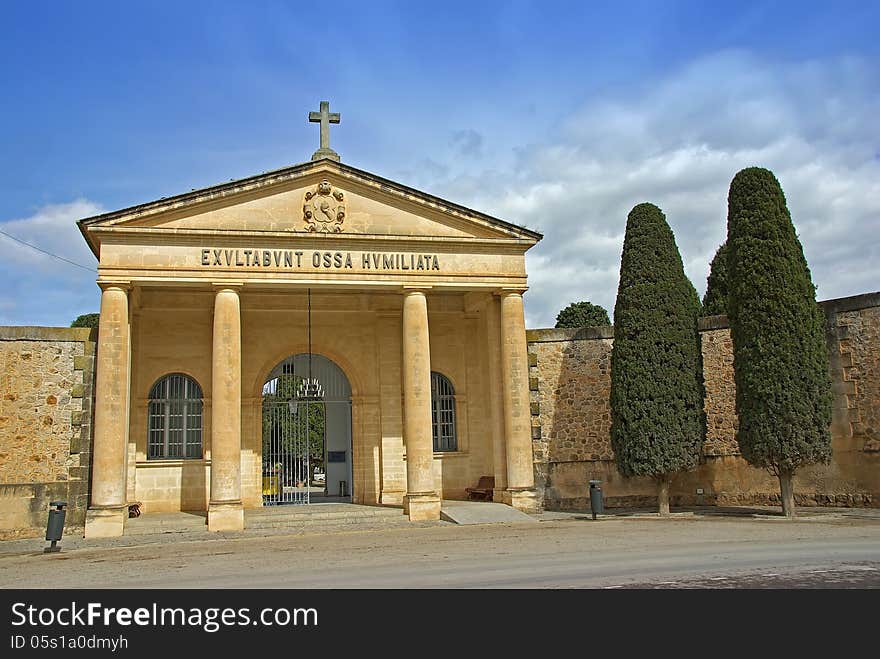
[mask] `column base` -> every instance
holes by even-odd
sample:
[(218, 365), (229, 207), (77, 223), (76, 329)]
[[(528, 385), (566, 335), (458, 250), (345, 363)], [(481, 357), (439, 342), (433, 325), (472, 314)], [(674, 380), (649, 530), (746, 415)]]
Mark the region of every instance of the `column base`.
[(507, 505), (511, 505), (511, 499), (510, 494), (506, 488), (497, 489), (497, 488), (493, 490), (493, 502), (502, 503)]
[(128, 517), (128, 506), (124, 506), (101, 508), (91, 508), (86, 511), (84, 537), (88, 539), (92, 538), (119, 537), (123, 535), (126, 521)]
[(541, 511), (541, 506), (538, 501), (536, 493), (534, 488), (520, 489), (508, 488), (507, 493), (510, 500), (509, 505), (516, 509), (529, 514), (534, 514)]
[(237, 531), (242, 531), (244, 528), (244, 514), (243, 507), (241, 502), (212, 503), (208, 506), (208, 532)]
[(404, 504), (405, 493), (402, 491), (383, 491), (380, 495), (379, 502), (381, 505), (396, 506), (400, 506)]
[(435, 521), (440, 520), (441, 506), (441, 501), (440, 497), (433, 493), (427, 494), (408, 494), (404, 499), (404, 511), (409, 517), (409, 521)]

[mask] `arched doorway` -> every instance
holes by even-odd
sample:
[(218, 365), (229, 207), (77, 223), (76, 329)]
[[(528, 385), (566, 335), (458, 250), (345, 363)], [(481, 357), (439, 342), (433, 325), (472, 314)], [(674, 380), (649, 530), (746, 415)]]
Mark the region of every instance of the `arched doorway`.
[[(352, 480), (351, 403), (351, 387), (346, 375), (336, 363), (323, 355), (302, 353), (287, 358), (275, 366), (268, 376), (262, 390), (262, 477), (263, 505), (306, 504), (324, 501), (350, 501)], [(313, 379), (322, 387), (318, 393), (303, 386)]]

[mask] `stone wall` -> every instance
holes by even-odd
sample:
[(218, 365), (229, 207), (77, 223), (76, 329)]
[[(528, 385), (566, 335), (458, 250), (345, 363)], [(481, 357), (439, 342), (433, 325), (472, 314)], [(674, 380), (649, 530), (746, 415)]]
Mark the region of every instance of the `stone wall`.
[(539, 499), (544, 496), (547, 503), (544, 491), (549, 475), (546, 471), (552, 465), (613, 460), (613, 454), (610, 443), (610, 362), (613, 331), (611, 327), (592, 328), (539, 330), (527, 331), (528, 348), (529, 352), (533, 447), (537, 469), (541, 472), (536, 479)]
[(840, 425), (838, 433), (852, 442), (854, 448), (871, 453), (880, 452), (880, 293), (830, 301), (824, 304), (829, 320), (829, 344), (832, 356), (832, 373), (835, 383), (837, 421)]
[[(655, 484), (649, 478), (624, 479), (616, 470), (610, 445), (610, 357), (613, 333), (611, 326), (573, 330), (545, 329), (527, 331), (532, 403), (532, 428), (536, 486), (546, 509), (589, 509), (588, 480), (601, 478), (607, 506), (656, 506)], [(832, 431), (833, 458), (830, 465), (815, 465), (801, 469), (795, 479), (797, 505), (880, 506), (880, 292), (822, 302), (826, 314), (831, 373), (835, 397)], [(705, 461), (698, 469), (676, 477), (671, 493), (673, 505), (779, 505), (779, 482), (765, 471), (753, 468), (740, 457), (736, 441), (735, 392), (732, 343), (726, 316), (714, 316), (700, 320), (706, 390), (707, 440), (704, 449)]]
[[(26, 327), (0, 327), (0, 538), (35, 536), (43, 534), (50, 500), (68, 501), (67, 532), (81, 531), (88, 500), (96, 330)], [(656, 501), (653, 482), (647, 479), (624, 479), (616, 470), (610, 445), (610, 360), (613, 331), (611, 327), (528, 331), (533, 446), (537, 489), (547, 509), (588, 509), (587, 480), (601, 478), (607, 506), (654, 506)], [(823, 302), (828, 320), (827, 333), (834, 398), (832, 427), (833, 459), (831, 464), (800, 469), (795, 482), (797, 504), (880, 506), (880, 292)], [(675, 479), (672, 492), (673, 505), (714, 504), (718, 505), (779, 504), (778, 483), (765, 472), (750, 467), (737, 451), (731, 338), (724, 315), (701, 319), (708, 430), (704, 465)]]
[(704, 454), (708, 456), (735, 455), (739, 453), (735, 437), (738, 424), (735, 409), (735, 388), (733, 368), (733, 347), (726, 316), (714, 316), (701, 319), (700, 323), (705, 392), (704, 408), (706, 413), (707, 433)]
[(82, 529), (88, 498), (95, 343), (96, 330), (78, 328), (0, 327), (0, 538), (36, 536), (44, 533), (50, 501), (61, 500), (69, 502), (65, 531), (74, 532)]

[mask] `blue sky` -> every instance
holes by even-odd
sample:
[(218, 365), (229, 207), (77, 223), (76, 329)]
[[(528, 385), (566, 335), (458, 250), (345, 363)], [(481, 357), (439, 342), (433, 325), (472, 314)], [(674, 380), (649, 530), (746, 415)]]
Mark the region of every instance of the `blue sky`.
[[(784, 187), (821, 299), (880, 290), (880, 39), (880, 4), (873, 2), (657, 2), (401, 2), (397, 3), (193, 2), (5, 2), (0, 74), (4, 98), (0, 108), (0, 229), (87, 266), (95, 264), (73, 223), (81, 217), (308, 160), (317, 145), (317, 127), (305, 119), (323, 98), (343, 117), (331, 133), (331, 144), (349, 164), (543, 232), (546, 237), (528, 256), (531, 289), (525, 296), (529, 326), (552, 326), (557, 310), (582, 298), (613, 308), (626, 214), (634, 204), (647, 200), (661, 205), (674, 231), (690, 278), (702, 294), (712, 254), (725, 235), (727, 186), (737, 170), (753, 164), (772, 168)], [(0, 263), (7, 286), (0, 293), (0, 324), (67, 325), (78, 314), (98, 310), (96, 275), (27, 250), (0, 235)]]

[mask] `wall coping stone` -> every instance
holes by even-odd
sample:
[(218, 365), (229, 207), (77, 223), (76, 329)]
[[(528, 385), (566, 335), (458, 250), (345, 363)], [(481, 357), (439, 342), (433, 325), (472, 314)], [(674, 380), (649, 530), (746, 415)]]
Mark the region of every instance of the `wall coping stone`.
[(729, 320), (727, 315), (721, 314), (722, 315), (717, 315), (702, 317), (698, 319), (698, 331), (709, 331), (729, 328)]
[(38, 326), (0, 326), (0, 340), (58, 341), (71, 342), (78, 342), (95, 341), (97, 337), (97, 328), (42, 327)]
[[(554, 328), (526, 330), (527, 341), (531, 343), (538, 343), (564, 341), (613, 338), (613, 326), (600, 326), (569, 329), (558, 329)], [(818, 302), (822, 307), (827, 317), (837, 313), (859, 310), (869, 308), (880, 307), (880, 291), (826, 300)], [(709, 331), (729, 328), (729, 321), (727, 315), (722, 314), (711, 316), (702, 317), (698, 319), (698, 331)]]
[(613, 326), (604, 326), (573, 328), (553, 328), (526, 330), (526, 334), (527, 342), (533, 343), (560, 342), (576, 340), (603, 339), (608, 339), (613, 338), (614, 333)]
[(875, 307), (880, 307), (880, 291), (869, 293), (827, 300), (819, 302), (825, 311), (826, 315)]

